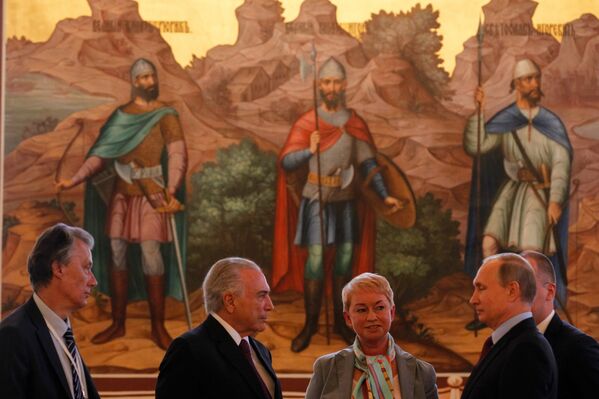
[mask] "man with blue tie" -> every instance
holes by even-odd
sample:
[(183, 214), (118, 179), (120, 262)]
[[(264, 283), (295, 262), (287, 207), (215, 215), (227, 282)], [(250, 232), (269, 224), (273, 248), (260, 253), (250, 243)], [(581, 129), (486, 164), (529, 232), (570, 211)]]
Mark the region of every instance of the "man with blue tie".
[(60, 223), (44, 231), (37, 240), (28, 260), (28, 269), (34, 293), (32, 297), (0, 323), (0, 398), (59, 399), (65, 398), (80, 399), (99, 399), (94, 383), (77, 349), (69, 317), (74, 312), (85, 306), (92, 290), (97, 284), (92, 268), (91, 250), (94, 244), (93, 237), (85, 230)]

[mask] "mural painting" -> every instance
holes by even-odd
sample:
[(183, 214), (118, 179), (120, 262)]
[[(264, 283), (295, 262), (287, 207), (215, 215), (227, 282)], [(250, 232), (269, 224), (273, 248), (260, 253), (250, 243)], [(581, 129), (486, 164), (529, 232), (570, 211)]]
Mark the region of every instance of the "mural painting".
[[(220, 41), (182, 62), (168, 31), (194, 38), (202, 35), (184, 21), (153, 21), (143, 16), (150, 1), (87, 0), (89, 11), (76, 18), (59, 18), (48, 38), (33, 42), (25, 35), (6, 38), (3, 132), (2, 316), (27, 300), (31, 294), (25, 264), (35, 237), (46, 227), (60, 221), (84, 227), (97, 237), (93, 266), (100, 283), (89, 305), (73, 319), (78, 345), (94, 375), (154, 374), (170, 341), (204, 319), (201, 282), (210, 265), (224, 256), (247, 256), (263, 267), (271, 285), (275, 308), (260, 339), (273, 353), (275, 371), (310, 375), (315, 357), (344, 347), (353, 337), (341, 318), (340, 288), (356, 273), (370, 269), (386, 276), (393, 286), (397, 316), (390, 330), (401, 347), (436, 366), (446, 396), (470, 370), (489, 331), (476, 318), (470, 303), (472, 278), (482, 257), (500, 251), (535, 248), (553, 257), (558, 270), (560, 312), (585, 332), (599, 338), (598, 252), (599, 88), (599, 9), (581, 0), (572, 20), (535, 21), (538, 3), (528, 0), (492, 0), (479, 6), (480, 17), (461, 38), (442, 34), (447, 16), (458, 13), (439, 2), (379, 6), (355, 23), (340, 22), (339, 15), (355, 6), (346, 1), (298, 0), (296, 16), (285, 15), (286, 1), (248, 0), (234, 2), (236, 37), (231, 45)], [(538, 69), (543, 79), (513, 86), (514, 75)], [(523, 115), (513, 104), (541, 105), (537, 114)], [(206, 9), (216, 26), (222, 12)], [(453, 44), (455, 63), (442, 59)], [(4, 10), (9, 17), (19, 7), (9, 4)]]

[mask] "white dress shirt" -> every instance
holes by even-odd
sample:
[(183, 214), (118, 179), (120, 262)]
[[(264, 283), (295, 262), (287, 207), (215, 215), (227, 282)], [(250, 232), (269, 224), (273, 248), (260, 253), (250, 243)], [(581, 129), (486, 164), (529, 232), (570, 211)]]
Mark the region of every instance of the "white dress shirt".
[[(52, 327), (62, 340), (62, 344), (64, 344), (63, 336), (69, 327), (71, 327), (69, 319), (65, 320), (61, 319), (52, 309), (51, 310), (35, 292), (33, 298), (47, 325)], [(71, 361), (64, 351), (60, 341), (49, 331), (51, 337), (64, 373), (71, 393), (74, 396), (72, 370)], [(77, 348), (75, 360), (80, 370), (83, 371), (83, 364), (78, 350)], [(80, 382), (85, 396), (87, 392), (87, 387), (85, 379), (85, 375), (81, 375)]]
[(266, 386), (272, 398), (274, 398), (275, 384), (269, 373), (262, 363), (258, 358), (247, 336), (242, 338), (238, 332), (229, 324), (223, 319), (215, 313), (211, 312), (210, 314), (222, 325), (232, 338), (235, 342), (238, 347), (240, 344), (242, 339), (246, 340), (250, 349), (251, 349), (252, 360), (259, 374)]

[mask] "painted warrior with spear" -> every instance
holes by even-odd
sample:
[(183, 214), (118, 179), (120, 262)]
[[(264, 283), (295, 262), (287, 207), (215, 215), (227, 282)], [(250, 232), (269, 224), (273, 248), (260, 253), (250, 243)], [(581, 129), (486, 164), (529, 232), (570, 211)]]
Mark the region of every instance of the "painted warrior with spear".
[(516, 95), (516, 101), (493, 116), (484, 124), (485, 93), (481, 85), (475, 91), (475, 101), (479, 111), (470, 118), (464, 131), (464, 147), (466, 152), (477, 159), (474, 167), (465, 255), (465, 271), (474, 277), (482, 258), (501, 252), (531, 250), (541, 252), (551, 257), (556, 269), (559, 291), (557, 297), (564, 309), (566, 288), (568, 205), (571, 167), (573, 152), (565, 127), (558, 116), (540, 104), (543, 94), (541, 90), (541, 70), (531, 59), (521, 59), (514, 64), (511, 89)]
[(273, 255), (273, 291), (295, 290), (304, 293), (305, 325), (291, 343), (292, 352), (304, 351), (317, 331), (322, 302), (325, 298), (326, 335), (328, 340), (328, 310), (325, 292), (332, 291), (334, 323), (332, 329), (348, 343), (353, 342), (354, 334), (344, 323), (341, 290), (353, 275), (374, 269), (375, 211), (397, 220), (406, 227), (414, 223), (415, 213), (413, 197), (406, 180), (391, 162), (378, 153), (367, 124), (355, 111), (346, 107), (345, 96), (347, 81), (345, 69), (339, 61), (332, 57), (323, 64), (318, 72), (314, 68), (314, 108), (303, 115), (296, 121), (279, 155), (277, 193)]
[[(187, 150), (177, 112), (158, 100), (158, 82), (156, 66), (142, 57), (133, 63), (130, 73), (132, 87), (131, 101), (115, 110), (102, 128), (84, 163), (71, 179), (61, 179), (57, 176), (57, 190), (68, 189), (88, 180), (94, 183), (86, 185), (84, 226), (96, 239), (93, 256), (99, 291), (111, 295), (112, 324), (92, 338), (92, 343), (101, 344), (124, 335), (127, 302), (147, 298), (151, 317), (151, 337), (159, 347), (166, 350), (172, 340), (164, 325), (165, 294), (185, 301), (187, 321), (191, 329), (191, 318), (184, 279), (185, 237), (186, 232), (182, 203), (185, 197), (184, 183), (187, 164)], [(117, 171), (103, 184), (99, 177), (105, 169)]]

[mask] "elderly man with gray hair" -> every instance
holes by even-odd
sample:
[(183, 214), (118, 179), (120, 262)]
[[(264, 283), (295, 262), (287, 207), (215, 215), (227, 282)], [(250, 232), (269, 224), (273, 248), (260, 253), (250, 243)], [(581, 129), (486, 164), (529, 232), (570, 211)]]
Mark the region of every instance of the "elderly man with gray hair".
[(211, 267), (203, 283), (204, 304), (208, 316), (201, 325), (175, 339), (167, 351), (160, 367), (156, 390), (156, 399), (179, 398), (220, 398), (277, 399), (282, 397), (280, 384), (272, 367), (272, 358), (269, 350), (253, 337), (258, 333), (265, 330), (268, 312), (274, 309), (270, 296), (270, 288), (260, 268), (253, 262), (246, 259), (233, 257), (220, 260)]
[(557, 395), (557, 366), (549, 343), (537, 329), (531, 310), (536, 291), (535, 275), (531, 266), (522, 256), (512, 253), (504, 253), (485, 258), (473, 282), (474, 291), (470, 300), (480, 320), (489, 326), (494, 331), (484, 344), (478, 361), (471, 373), (463, 392), (462, 399), (555, 399)]
[(0, 397), (15, 399), (57, 399), (62, 398), (85, 399), (99, 399), (98, 393), (77, 347), (70, 319), (73, 313), (87, 305), (88, 299), (97, 283), (92, 268), (91, 250), (94, 245), (94, 238), (83, 229), (59, 223), (45, 230), (38, 238), (28, 258), (27, 266), (33, 291), (32, 297), (24, 304), (13, 312), (0, 323)]
[[(182, 294), (177, 265), (176, 245), (173, 241), (178, 238), (180, 250), (178, 257), (184, 261), (186, 233), (182, 204), (185, 196), (184, 187), (187, 159), (185, 140), (176, 110), (158, 100), (159, 91), (157, 69), (151, 61), (141, 58), (133, 63), (130, 70), (131, 88), (131, 101), (115, 110), (103, 126), (84, 163), (71, 179), (61, 180), (57, 183), (57, 190), (68, 189), (88, 180), (93, 184), (87, 184), (85, 193), (84, 226), (96, 238), (97, 244), (93, 253), (94, 261), (98, 266), (98, 290), (111, 296), (112, 324), (92, 338), (93, 343), (102, 344), (125, 335), (125, 322), (128, 299), (135, 300), (147, 298), (151, 317), (151, 338), (161, 349), (166, 349), (172, 340), (164, 325), (164, 308), (165, 294), (181, 300)], [(116, 171), (117, 176), (106, 179), (99, 172), (104, 169)]]

